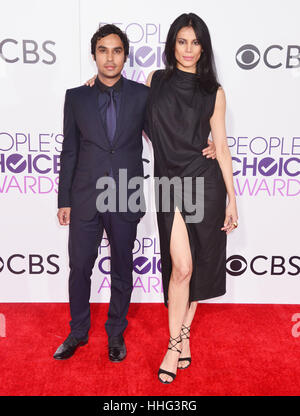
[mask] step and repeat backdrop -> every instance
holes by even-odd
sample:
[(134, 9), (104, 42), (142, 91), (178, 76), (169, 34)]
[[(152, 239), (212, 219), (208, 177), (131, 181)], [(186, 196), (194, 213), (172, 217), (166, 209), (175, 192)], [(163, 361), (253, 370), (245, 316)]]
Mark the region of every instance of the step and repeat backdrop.
[[(299, 24), (300, 4), (297, 0), (277, 1), (187, 1), (183, 4), (177, 0), (165, 2), (154, 0), (144, 3), (134, 0), (129, 3), (118, 1), (113, 3), (96, 0), (45, 0), (7, 1), (1, 0), (0, 31), (0, 231), (1, 239), (0, 262), (0, 302), (68, 302), (68, 228), (59, 226), (57, 219), (57, 196), (60, 155), (63, 138), (62, 123), (65, 90), (82, 84), (97, 72), (90, 51), (90, 39), (101, 23), (114, 23), (127, 33), (130, 40), (130, 53), (123, 72), (123, 76), (144, 84), (149, 71), (164, 68), (164, 44), (169, 26), (176, 17), (185, 12), (194, 12), (204, 19), (210, 30), (219, 80), (225, 90), (227, 102), (226, 122), (227, 136), (233, 160), (234, 182), (239, 212), (239, 228), (228, 236), (227, 261), (227, 294), (209, 301), (225, 303), (298, 303), (300, 296), (300, 263), (299, 224), (300, 202), (300, 28)], [(160, 250), (152, 189), (147, 181), (146, 188), (149, 211), (140, 223), (134, 249), (133, 302), (162, 302)], [(108, 302), (110, 297), (110, 252), (108, 242), (104, 235), (92, 276), (91, 302)], [(144, 138), (144, 166), (146, 175), (153, 175), (152, 144)]]

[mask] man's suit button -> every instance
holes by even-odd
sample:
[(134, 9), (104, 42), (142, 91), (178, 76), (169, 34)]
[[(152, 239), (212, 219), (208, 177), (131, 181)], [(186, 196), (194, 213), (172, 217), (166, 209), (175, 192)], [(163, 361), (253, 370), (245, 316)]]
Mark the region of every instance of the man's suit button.
[(116, 151), (112, 149), (110, 152), (112, 154), (116, 153), (114, 152)]

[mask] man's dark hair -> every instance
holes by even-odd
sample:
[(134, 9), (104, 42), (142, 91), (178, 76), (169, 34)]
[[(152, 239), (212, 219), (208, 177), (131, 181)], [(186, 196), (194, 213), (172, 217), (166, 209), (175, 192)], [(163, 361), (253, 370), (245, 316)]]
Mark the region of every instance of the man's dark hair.
[(129, 41), (127, 35), (119, 28), (115, 25), (111, 24), (107, 24), (103, 26), (100, 26), (91, 39), (91, 52), (95, 59), (96, 51), (96, 45), (98, 40), (111, 34), (115, 34), (119, 36), (123, 44), (125, 59), (125, 61), (129, 53)]

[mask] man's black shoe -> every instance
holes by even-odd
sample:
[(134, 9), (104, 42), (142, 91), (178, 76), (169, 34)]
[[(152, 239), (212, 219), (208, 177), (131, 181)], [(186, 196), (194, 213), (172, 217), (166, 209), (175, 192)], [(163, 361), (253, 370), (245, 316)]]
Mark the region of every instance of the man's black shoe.
[(76, 339), (72, 334), (69, 334), (69, 335), (65, 341), (58, 348), (53, 356), (53, 358), (60, 360), (67, 359), (71, 357), (75, 352), (78, 347), (81, 346), (86, 345), (88, 341), (88, 336), (84, 339), (79, 339), (81, 340)]
[(126, 348), (123, 336), (122, 334), (121, 334), (117, 336), (113, 336), (109, 337), (108, 341), (109, 353), (109, 357), (110, 361), (115, 362), (119, 362), (123, 360), (126, 356)]

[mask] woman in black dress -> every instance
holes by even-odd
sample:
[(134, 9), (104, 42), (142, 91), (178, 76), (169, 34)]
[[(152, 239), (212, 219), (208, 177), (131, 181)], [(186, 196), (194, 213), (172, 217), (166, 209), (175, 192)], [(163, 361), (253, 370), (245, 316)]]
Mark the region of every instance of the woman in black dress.
[[(204, 178), (204, 216), (201, 222), (189, 222), (184, 204), (178, 207), (182, 193), (176, 195), (170, 190), (167, 196), (171, 201), (171, 208), (168, 213), (161, 210), (161, 205), (157, 205), (157, 216), (160, 240), (164, 300), (168, 310), (170, 338), (169, 345), (158, 372), (159, 381), (170, 384), (175, 378), (178, 368), (187, 368), (191, 362), (189, 340), (190, 328), (197, 306), (197, 301), (224, 295), (226, 288), (226, 246), (227, 234), (236, 228), (238, 219), (233, 181), (231, 155), (227, 143), (225, 124), (225, 96), (224, 91), (216, 79), (211, 41), (208, 29), (204, 21), (194, 13), (180, 15), (172, 24), (168, 32), (165, 50), (167, 64), (166, 69), (153, 72), (148, 76), (147, 85), (151, 86), (147, 114), (148, 135), (153, 145), (154, 155), (154, 178), (166, 177), (170, 179), (178, 177), (182, 180), (187, 177), (192, 178), (194, 196), (197, 191), (195, 178)], [(204, 157), (202, 151), (207, 145), (207, 141), (210, 131), (216, 147), (216, 159)]]

